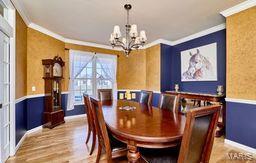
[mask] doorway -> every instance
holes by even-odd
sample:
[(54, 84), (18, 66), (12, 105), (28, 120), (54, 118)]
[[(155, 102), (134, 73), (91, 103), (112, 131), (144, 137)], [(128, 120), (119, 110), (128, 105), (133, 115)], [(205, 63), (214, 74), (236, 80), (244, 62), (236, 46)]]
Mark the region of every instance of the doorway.
[(10, 154), (10, 50), (9, 37), (7, 37), (4, 33), (0, 31), (0, 132), (0, 141), (1, 147), (0, 151), (1, 157), (0, 155), (1, 161), (0, 159), (1, 162), (5, 162), (9, 156)]

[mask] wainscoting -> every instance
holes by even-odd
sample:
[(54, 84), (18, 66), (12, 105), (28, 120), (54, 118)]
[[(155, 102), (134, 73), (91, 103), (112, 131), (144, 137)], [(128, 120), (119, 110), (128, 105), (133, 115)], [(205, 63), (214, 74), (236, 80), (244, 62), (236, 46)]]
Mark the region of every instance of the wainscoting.
[[(41, 94), (39, 95), (27, 96), (16, 100), (16, 145), (18, 144), (27, 131), (28, 131), (43, 125), (43, 120), (44, 100), (44, 96), (45, 95)], [(63, 94), (62, 95), (62, 105), (65, 113), (65, 117), (70, 116), (85, 114), (86, 113), (85, 109), (83, 105), (76, 105), (74, 110), (68, 111), (67, 110), (67, 94), (65, 93)]]
[(226, 99), (227, 103), (226, 124), (226, 139), (230, 141), (238, 143), (242, 145), (247, 146), (254, 149), (254, 152), (256, 152), (256, 127), (255, 123), (256, 107), (256, 101), (243, 100), (231, 99)]

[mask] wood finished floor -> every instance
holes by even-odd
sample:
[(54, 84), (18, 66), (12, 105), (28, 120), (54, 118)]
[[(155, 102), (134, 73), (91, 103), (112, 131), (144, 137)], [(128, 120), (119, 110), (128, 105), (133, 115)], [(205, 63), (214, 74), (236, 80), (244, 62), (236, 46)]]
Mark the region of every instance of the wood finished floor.
[[(49, 129), (44, 129), (35, 133), (29, 134), (14, 157), (9, 158), (7, 161), (9, 163), (21, 163), (25, 162), (32, 163), (50, 162), (54, 163), (65, 162), (77, 162), (94, 163), (96, 159), (97, 149), (96, 149), (91, 157), (88, 153), (90, 147), (84, 144), (87, 130), (86, 119), (84, 118), (78, 118), (73, 120), (70, 120), (64, 124), (57, 127), (51, 130)], [(230, 146), (224, 144), (224, 138), (216, 138), (214, 144), (212, 153), (210, 163), (231, 163), (233, 162), (238, 163), (247, 161), (236, 161), (228, 159), (228, 152), (245, 152)], [(103, 154), (101, 162), (105, 162)], [(90, 146), (91, 142), (88, 143)], [(249, 162), (254, 162), (253, 160)]]

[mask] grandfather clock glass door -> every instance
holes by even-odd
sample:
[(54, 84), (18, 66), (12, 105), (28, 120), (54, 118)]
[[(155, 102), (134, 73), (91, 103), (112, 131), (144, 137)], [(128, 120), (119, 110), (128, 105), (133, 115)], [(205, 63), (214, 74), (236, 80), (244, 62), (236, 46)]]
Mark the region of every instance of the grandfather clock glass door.
[(9, 157), (10, 151), (10, 65), (9, 44), (9, 39), (5, 34), (0, 31), (0, 143), (1, 147), (0, 156), (0, 162), (5, 162), (8, 157)]

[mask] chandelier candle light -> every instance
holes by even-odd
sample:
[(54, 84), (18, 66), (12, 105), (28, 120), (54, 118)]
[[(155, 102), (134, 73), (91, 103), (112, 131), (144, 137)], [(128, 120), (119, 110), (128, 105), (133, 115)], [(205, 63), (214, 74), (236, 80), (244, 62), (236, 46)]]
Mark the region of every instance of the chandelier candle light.
[(116, 47), (120, 47), (124, 50), (125, 56), (126, 54), (127, 58), (132, 50), (136, 50), (143, 46), (145, 43), (147, 39), (146, 34), (147, 33), (143, 30), (140, 31), (140, 35), (138, 35), (137, 27), (138, 26), (134, 24), (132, 25), (129, 24), (129, 11), (130, 11), (132, 7), (131, 4), (125, 4), (124, 7), (126, 9), (127, 13), (127, 23), (125, 26), (126, 31), (125, 36), (126, 37), (121, 38), (122, 35), (121, 34), (120, 28), (118, 25), (114, 26), (114, 30), (110, 37), (110, 42), (113, 48)]

